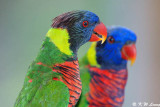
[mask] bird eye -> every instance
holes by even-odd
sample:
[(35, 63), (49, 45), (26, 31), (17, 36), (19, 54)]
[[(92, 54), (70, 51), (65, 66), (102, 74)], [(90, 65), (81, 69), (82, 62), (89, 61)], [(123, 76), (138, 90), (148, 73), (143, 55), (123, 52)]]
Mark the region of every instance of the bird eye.
[(115, 42), (115, 38), (114, 40), (113, 36), (109, 36), (111, 37), (108, 37), (108, 42), (110, 43), (114, 43)]
[(87, 27), (88, 25), (88, 21), (83, 21), (83, 27)]

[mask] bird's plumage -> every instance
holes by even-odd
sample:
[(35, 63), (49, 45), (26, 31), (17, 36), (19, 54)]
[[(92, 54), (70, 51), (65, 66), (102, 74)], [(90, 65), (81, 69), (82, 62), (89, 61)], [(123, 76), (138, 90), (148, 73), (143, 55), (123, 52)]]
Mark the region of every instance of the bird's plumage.
[(108, 30), (108, 34), (107, 41), (105, 41), (104, 44), (99, 43), (101, 42), (96, 43), (92, 43), (92, 44), (86, 55), (81, 59), (80, 64), (80, 74), (82, 82), (82, 94), (80, 100), (77, 105), (76, 107), (121, 107), (123, 103), (124, 99), (124, 91), (128, 76), (127, 65), (127, 59), (123, 59), (122, 56), (122, 50), (124, 46), (129, 46), (127, 45), (135, 44), (136, 40), (136, 35), (130, 30), (126, 28), (122, 27), (110, 27), (106, 30)]
[[(71, 12), (65, 13), (55, 18), (53, 21), (52, 27), (48, 32), (40, 50), (36, 58), (29, 67), (25, 78), (23, 87), (16, 101), (14, 106), (17, 107), (71, 107), (75, 105), (78, 100), (81, 93), (81, 87), (82, 89), (79, 71), (79, 66), (77, 56), (77, 51), (80, 46), (87, 42), (91, 38), (94, 28), (98, 25), (100, 21), (98, 17), (98, 16), (91, 12), (87, 11), (73, 11)], [(89, 23), (87, 27), (83, 27), (83, 21), (86, 21), (86, 19)], [(105, 29), (104, 26), (102, 29), (106, 30)], [(107, 33), (106, 35), (103, 36), (107, 36)]]
[[(37, 57), (33, 62), (28, 69), (28, 70), (27, 74), (25, 78), (23, 87), (16, 101), (15, 106), (16, 107), (24, 107), (29, 106), (40, 107), (44, 106), (57, 105), (61, 106), (63, 105), (67, 105), (69, 101), (69, 91), (66, 85), (63, 83), (59, 81), (53, 81), (52, 78), (60, 78), (61, 74), (53, 71), (54, 65), (58, 63), (64, 63), (67, 59), (71, 58), (70, 57), (63, 53), (51, 42), (50, 43), (50, 39), (47, 37), (43, 43), (43, 44)], [(63, 103), (59, 100), (62, 99), (62, 97), (64, 102)]]

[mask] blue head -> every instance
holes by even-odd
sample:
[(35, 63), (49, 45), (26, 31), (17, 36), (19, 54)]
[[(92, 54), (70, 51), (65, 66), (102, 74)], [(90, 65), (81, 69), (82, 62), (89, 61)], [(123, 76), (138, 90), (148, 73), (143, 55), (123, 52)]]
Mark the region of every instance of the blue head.
[(97, 43), (96, 50), (97, 61), (101, 66), (102, 69), (117, 69), (117, 70), (121, 69), (125, 69), (127, 64), (127, 60), (131, 60), (135, 59), (136, 53), (135, 43), (137, 38), (136, 37), (135, 33), (130, 30), (123, 27), (110, 27), (106, 30), (108, 30), (108, 36), (106, 41), (102, 44), (99, 42)]
[(105, 26), (100, 20), (98, 16), (92, 12), (83, 10), (76, 10), (78, 11), (73, 11), (65, 13), (56, 17), (53, 21), (52, 27), (55, 28), (62, 28), (67, 29), (68, 32), (70, 37), (69, 41), (71, 45), (71, 49), (74, 51), (75, 51), (82, 45), (90, 40), (93, 41), (99, 41), (106, 38), (107, 34), (107, 30)]

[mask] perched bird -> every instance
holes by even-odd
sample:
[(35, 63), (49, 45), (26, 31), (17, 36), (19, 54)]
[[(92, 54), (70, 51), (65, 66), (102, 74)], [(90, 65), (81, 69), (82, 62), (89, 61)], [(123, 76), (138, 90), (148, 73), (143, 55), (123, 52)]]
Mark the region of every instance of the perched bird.
[(74, 107), (77, 102), (81, 93), (81, 89), (82, 89), (79, 70), (79, 66), (77, 58), (77, 51), (79, 47), (89, 41), (100, 41), (104, 42), (107, 37), (107, 30), (104, 24), (102, 23), (97, 15), (89, 11), (85, 11), (78, 10), (76, 11), (72, 11), (58, 16), (53, 20), (52, 27), (48, 32), (40, 50), (36, 58), (30, 66), (27, 73), (25, 78), (23, 87), (15, 103), (14, 107)]
[(131, 31), (130, 30), (123, 27), (111, 27), (107, 29), (108, 35), (107, 34), (107, 39), (103, 44), (99, 43), (101, 42), (93, 43), (92, 44), (86, 55), (80, 61), (80, 75), (82, 82), (82, 94), (80, 99), (76, 106), (77, 107), (121, 107), (124, 101), (124, 93), (127, 80), (128, 73), (127, 68), (127, 61), (130, 60), (132, 65), (133, 64), (136, 58), (136, 49), (135, 45), (136, 41), (136, 35)]

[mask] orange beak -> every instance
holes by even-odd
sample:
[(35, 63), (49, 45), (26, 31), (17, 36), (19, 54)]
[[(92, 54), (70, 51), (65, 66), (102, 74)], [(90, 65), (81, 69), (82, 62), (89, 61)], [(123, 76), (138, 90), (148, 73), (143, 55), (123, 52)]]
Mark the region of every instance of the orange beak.
[(133, 65), (136, 59), (137, 51), (136, 53), (136, 48), (135, 44), (127, 44), (129, 45), (124, 45), (121, 52), (122, 58), (126, 60), (130, 60), (131, 61), (131, 65)]
[(98, 41), (102, 41), (102, 45), (104, 43), (107, 37), (107, 29), (105, 25), (101, 22), (100, 24), (96, 25), (96, 26), (93, 31), (92, 35), (89, 41), (92, 42)]

